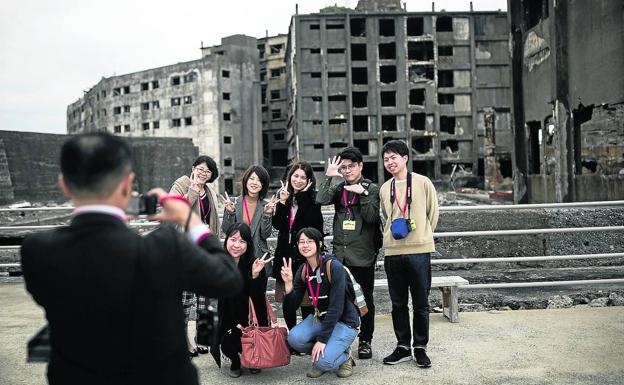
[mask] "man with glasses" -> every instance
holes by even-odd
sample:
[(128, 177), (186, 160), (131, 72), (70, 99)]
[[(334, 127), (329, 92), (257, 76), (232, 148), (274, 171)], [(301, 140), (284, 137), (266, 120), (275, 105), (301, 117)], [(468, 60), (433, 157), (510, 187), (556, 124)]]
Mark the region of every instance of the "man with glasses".
[[(359, 337), (358, 355), (359, 359), (370, 359), (372, 355), (371, 343), (373, 335), (375, 310), (373, 294), (376, 258), (381, 244), (379, 187), (371, 181), (362, 177), (363, 159), (361, 152), (356, 147), (347, 147), (337, 156), (332, 159), (328, 159), (326, 174), (327, 178), (321, 185), (317, 194), (316, 201), (322, 205), (334, 204), (335, 214), (333, 224), (333, 252), (336, 256), (352, 273), (357, 282), (361, 285), (368, 308), (368, 313), (361, 318), (361, 329)], [(332, 181), (333, 177), (338, 177), (343, 179), (340, 183), (333, 185)]]

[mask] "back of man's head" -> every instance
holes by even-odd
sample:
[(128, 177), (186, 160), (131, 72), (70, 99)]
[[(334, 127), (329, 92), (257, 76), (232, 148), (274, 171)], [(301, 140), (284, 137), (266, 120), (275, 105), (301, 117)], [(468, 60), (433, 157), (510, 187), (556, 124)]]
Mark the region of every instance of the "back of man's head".
[(64, 182), (71, 193), (80, 198), (107, 198), (113, 193), (121, 181), (132, 170), (130, 148), (121, 138), (103, 133), (89, 133), (72, 137), (63, 144), (60, 157), (60, 164)]

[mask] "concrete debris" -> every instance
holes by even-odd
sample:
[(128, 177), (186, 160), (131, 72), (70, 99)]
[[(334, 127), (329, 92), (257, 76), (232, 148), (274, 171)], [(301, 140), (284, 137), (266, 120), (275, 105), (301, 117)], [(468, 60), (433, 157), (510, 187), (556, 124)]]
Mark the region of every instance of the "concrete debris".
[(609, 298), (607, 297), (602, 297), (600, 298), (599, 298), (592, 300), (589, 304), (590, 307), (606, 307), (608, 304)]
[(553, 296), (548, 299), (548, 302), (547, 309), (568, 308), (573, 306), (573, 301), (571, 297), (563, 295), (565, 296)]
[(487, 308), (483, 305), (478, 303), (460, 303), (459, 306), (460, 311), (465, 312), (476, 312), (485, 311), (486, 309)]
[(624, 306), (624, 296), (619, 295), (616, 293), (611, 293), (608, 298), (609, 302), (607, 303), (611, 306)]

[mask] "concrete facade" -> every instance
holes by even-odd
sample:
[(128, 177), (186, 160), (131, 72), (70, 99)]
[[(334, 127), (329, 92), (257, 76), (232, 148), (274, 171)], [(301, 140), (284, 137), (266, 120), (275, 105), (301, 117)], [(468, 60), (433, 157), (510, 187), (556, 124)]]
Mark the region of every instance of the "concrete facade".
[(503, 169), (511, 177), (511, 98), (510, 91), (507, 18), (504, 12), (440, 12), (414, 13), (406, 12), (394, 1), (376, 2), (360, 2), (355, 11), (292, 16), (286, 59), (289, 95), (288, 141), (290, 157), (311, 161), (319, 174), (324, 168), (323, 161), (349, 145), (355, 145), (364, 153), (365, 175), (375, 181), (383, 181), (386, 177), (379, 150), (389, 139), (403, 139), (410, 145), (412, 152), (410, 167), (415, 171), (437, 180), (448, 180), (453, 172), (461, 169), (478, 176), (484, 176), (484, 157), (491, 156), (495, 161), (508, 163)]
[(260, 83), (261, 91), (263, 162), (273, 177), (281, 177), (288, 162), (287, 121), (288, 114), (287, 103), (287, 79), (284, 60), (289, 35), (282, 34), (258, 39), (258, 50), (260, 66)]
[[(105, 131), (128, 137), (182, 137), (191, 138), (201, 154), (209, 155), (218, 162), (221, 175), (218, 181), (220, 191), (234, 192), (234, 176), (239, 175), (252, 163), (260, 163), (262, 152), (259, 95), (257, 46), (255, 38), (241, 35), (223, 38), (220, 46), (201, 48), (202, 59), (103, 79), (67, 109), (67, 129), (69, 134), (94, 131)], [(190, 157), (190, 154), (176, 154), (181, 157)]]
[(514, 189), (516, 202), (561, 202), (624, 198), (624, 62), (624, 4), (619, 0), (575, 1), (534, 0), (510, 1), (508, 3), (512, 57), (514, 136)]

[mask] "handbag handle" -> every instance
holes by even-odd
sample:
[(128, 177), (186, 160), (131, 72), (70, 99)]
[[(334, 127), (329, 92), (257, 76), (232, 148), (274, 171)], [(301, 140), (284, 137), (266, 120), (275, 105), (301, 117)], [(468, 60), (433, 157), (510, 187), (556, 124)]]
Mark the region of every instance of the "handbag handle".
[[(256, 313), (254, 305), (251, 297), (248, 297), (248, 302), (249, 306), (248, 317), (249, 325), (251, 326), (258, 327), (258, 322)], [(272, 327), (277, 326), (277, 318), (269, 301), (265, 293), (264, 300), (265, 298), (265, 304), (267, 311), (267, 319)]]

